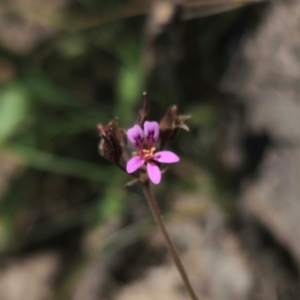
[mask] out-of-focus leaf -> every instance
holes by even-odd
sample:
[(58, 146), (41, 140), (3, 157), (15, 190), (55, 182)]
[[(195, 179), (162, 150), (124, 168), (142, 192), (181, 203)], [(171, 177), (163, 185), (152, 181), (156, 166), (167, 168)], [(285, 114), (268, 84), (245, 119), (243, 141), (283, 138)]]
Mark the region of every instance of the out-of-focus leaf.
[(30, 91), (36, 99), (42, 103), (48, 104), (52, 106), (60, 106), (74, 108), (81, 107), (80, 103), (75, 97), (71, 95), (66, 91), (60, 88), (56, 85), (46, 76), (42, 72), (37, 74), (28, 74), (25, 78), (25, 83)]
[(119, 50), (119, 55), (122, 63), (117, 80), (116, 90), (117, 94), (118, 102), (116, 109), (117, 116), (121, 117), (125, 122), (132, 121), (133, 117), (134, 106), (137, 100), (142, 94), (142, 88), (143, 76), (142, 71), (140, 65), (140, 53), (137, 43), (132, 42), (126, 45), (122, 44)]
[[(97, 220), (97, 216), (95, 206), (98, 205), (94, 202), (90, 203), (86, 203), (78, 207), (74, 208), (69, 211), (55, 216), (47, 219), (39, 223), (38, 226), (24, 228), (21, 233), (21, 235), (16, 236), (11, 242), (16, 249), (21, 246), (24, 246), (24, 244), (32, 246), (46, 241), (72, 229), (78, 226), (92, 221)], [(0, 227), (1, 225), (1, 217), (0, 219)]]
[[(124, 184), (123, 184), (122, 180), (124, 180), (124, 175), (120, 173), (118, 173), (122, 176), (114, 176), (116, 177), (111, 180), (111, 184), (108, 189), (107, 187), (106, 194), (100, 204), (100, 216), (105, 219), (116, 219), (120, 218), (123, 207), (124, 200), (126, 192), (124, 188), (121, 188)], [(120, 188), (116, 188), (116, 186), (119, 186)]]
[(0, 144), (6, 141), (10, 136), (14, 134), (17, 129), (25, 120), (27, 118), (30, 102), (28, 91), (20, 84), (11, 84), (8, 88), (4, 90), (0, 96)]
[(200, 105), (193, 106), (188, 109), (188, 111), (193, 112), (191, 113), (192, 117), (189, 121), (193, 126), (208, 126), (212, 124), (212, 123), (216, 121), (217, 115), (216, 109), (213, 105), (205, 104), (198, 104)]
[(76, 57), (86, 52), (87, 48), (86, 42), (85, 42), (83, 38), (78, 35), (73, 35), (65, 38), (61, 40), (59, 46), (58, 46), (60, 51), (62, 55), (68, 59)]
[(40, 104), (45, 104), (53, 107), (56, 109), (69, 109), (68, 114), (70, 117), (80, 119), (83, 123), (83, 121), (91, 123), (92, 118), (95, 125), (100, 120), (104, 121), (108, 121), (106, 116), (101, 109), (95, 109), (95, 107), (89, 106), (85, 104), (91, 102), (86, 100), (83, 95), (75, 95), (66, 90), (59, 87), (53, 82), (44, 74), (40, 72), (36, 74), (28, 74), (25, 79), (25, 83), (29, 91), (37, 102)]
[(11, 239), (13, 235), (12, 225), (8, 214), (6, 213), (7, 214), (2, 214), (2, 216), (0, 216), (0, 252), (1, 252), (7, 248)]
[(237, 9), (249, 4), (254, 3), (262, 2), (265, 0), (188, 0), (183, 4), (183, 8), (182, 18), (185, 20), (196, 18), (201, 18), (218, 14), (226, 12)]
[(140, 94), (141, 96), (141, 74), (139, 68), (136, 66), (125, 66), (121, 68), (119, 75), (117, 86), (118, 97), (123, 103), (123, 105), (126, 105), (131, 108), (135, 102), (135, 101)]
[(31, 148), (20, 145), (10, 144), (10, 145), (0, 149), (1, 154), (7, 155), (7, 157), (34, 168), (59, 174), (71, 176), (96, 181), (101, 181), (105, 183), (109, 183), (112, 169), (108, 167), (106, 167), (105, 171), (101, 168), (93, 164), (86, 162), (74, 159), (64, 157), (60, 157), (50, 153), (48, 153)]

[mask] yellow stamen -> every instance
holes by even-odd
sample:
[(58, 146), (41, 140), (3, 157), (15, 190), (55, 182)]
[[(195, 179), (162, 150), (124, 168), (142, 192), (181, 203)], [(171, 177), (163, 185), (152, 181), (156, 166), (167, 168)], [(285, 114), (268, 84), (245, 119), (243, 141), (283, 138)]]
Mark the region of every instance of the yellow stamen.
[(151, 159), (153, 157), (154, 153), (156, 150), (155, 146), (154, 148), (153, 146), (150, 150), (146, 149), (143, 149), (144, 158), (147, 160)]

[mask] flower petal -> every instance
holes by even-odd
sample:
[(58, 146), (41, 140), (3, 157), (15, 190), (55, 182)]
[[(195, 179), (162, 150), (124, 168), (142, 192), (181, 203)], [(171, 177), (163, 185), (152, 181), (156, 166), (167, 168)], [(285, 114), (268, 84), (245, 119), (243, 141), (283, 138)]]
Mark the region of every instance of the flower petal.
[(144, 129), (145, 137), (150, 144), (154, 145), (158, 139), (159, 135), (159, 125), (157, 122), (153, 121), (154, 122), (145, 121), (144, 125)]
[(105, 130), (102, 124), (98, 124), (100, 125), (97, 125), (97, 127), (101, 135), (105, 137), (106, 135)]
[(138, 169), (144, 164), (144, 160), (139, 156), (136, 156), (132, 158), (127, 162), (126, 169), (127, 173), (129, 173), (129, 174), (134, 172)]
[(176, 154), (170, 151), (162, 151), (155, 153), (154, 158), (157, 161), (163, 163), (175, 163), (179, 161), (180, 159)]
[(139, 148), (140, 147), (143, 145), (144, 137), (144, 132), (140, 126), (138, 125), (136, 125), (131, 128), (127, 130), (127, 136), (132, 145)]
[(158, 166), (152, 162), (148, 162), (150, 163), (147, 163), (147, 172), (150, 179), (154, 184), (158, 184), (161, 180), (161, 172)]

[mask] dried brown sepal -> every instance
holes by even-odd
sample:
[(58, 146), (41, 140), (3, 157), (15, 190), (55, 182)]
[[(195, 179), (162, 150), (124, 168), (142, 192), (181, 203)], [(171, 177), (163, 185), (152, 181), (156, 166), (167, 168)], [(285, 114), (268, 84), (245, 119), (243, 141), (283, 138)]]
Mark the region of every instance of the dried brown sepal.
[(176, 105), (171, 106), (173, 107), (168, 108), (168, 109), (165, 115), (162, 119), (160, 123), (160, 136), (162, 143), (173, 140), (177, 134), (179, 129), (183, 129), (184, 130), (189, 131), (189, 127), (184, 123), (187, 120), (191, 118), (191, 116), (187, 115), (178, 116), (177, 114), (177, 110), (178, 110)]
[(107, 128), (110, 127), (116, 136), (119, 141), (120, 145), (122, 146), (124, 142), (124, 140), (125, 134), (124, 129), (120, 128), (118, 124), (118, 119), (114, 119), (108, 123)]
[(143, 93), (144, 99), (144, 101), (142, 109), (140, 109), (138, 114), (137, 123), (138, 124), (141, 126), (143, 126), (144, 122), (147, 120), (149, 120), (150, 109), (149, 108), (149, 104), (147, 92), (145, 92)]
[(99, 126), (98, 124), (98, 129), (102, 138), (99, 144), (99, 151), (100, 155), (104, 157), (106, 159), (117, 164), (119, 164), (120, 159), (122, 154), (122, 147), (120, 141), (122, 140), (123, 136), (123, 130), (118, 127), (118, 123), (117, 120), (112, 120), (105, 128), (100, 124)]

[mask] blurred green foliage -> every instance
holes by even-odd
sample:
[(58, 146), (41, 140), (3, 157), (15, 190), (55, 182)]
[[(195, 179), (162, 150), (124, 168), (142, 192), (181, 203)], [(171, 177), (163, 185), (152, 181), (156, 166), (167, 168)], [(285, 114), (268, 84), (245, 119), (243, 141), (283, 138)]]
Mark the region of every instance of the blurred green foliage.
[[(145, 53), (145, 29), (146, 23), (145, 8), (129, 7), (129, 1), (74, 0), (57, 10), (45, 9), (42, 13), (29, 7), (17, 7), (7, 4), (1, 8), (13, 17), (36, 22), (54, 31), (46, 40), (42, 39), (26, 53), (19, 51), (0, 40), (0, 159), (15, 166), (14, 176), (10, 177), (0, 168), (0, 177), (9, 177), (0, 201), (0, 250), (2, 254), (9, 254), (53, 242), (70, 231), (80, 238), (79, 230), (88, 236), (92, 229), (106, 222), (114, 222), (124, 218), (126, 207), (140, 202), (139, 190), (133, 186), (130, 196), (123, 186), (131, 178), (117, 169), (98, 155), (98, 133), (95, 126), (99, 123), (105, 123), (118, 116), (121, 126), (128, 127), (135, 121), (138, 110), (142, 103), (142, 91), (148, 88), (153, 116), (160, 119), (170, 105), (178, 103), (180, 114), (193, 114), (190, 123), (191, 132), (181, 134), (171, 147), (182, 157), (180, 169), (174, 168), (155, 192), (166, 197), (171, 193), (192, 189), (214, 193), (216, 188), (213, 176), (205, 162), (211, 154), (218, 132), (218, 108), (213, 101), (205, 101), (207, 94), (201, 92), (207, 78), (214, 80), (219, 76), (219, 70), (211, 59), (212, 53), (218, 49), (218, 35), (212, 37), (212, 31), (217, 32), (237, 16), (228, 13), (218, 27), (204, 26), (209, 19), (194, 21), (196, 35), (200, 42), (195, 44), (195, 50), (201, 60), (201, 65), (195, 64), (195, 57), (180, 61), (181, 49), (176, 49), (177, 38), (171, 28), (166, 30), (161, 48), (163, 60), (155, 65), (145, 81), (142, 63)], [(38, 27), (37, 31), (32, 30), (32, 40), (35, 33), (44, 30)], [(181, 167), (191, 176), (182, 175)]]
[[(21, 250), (25, 247), (32, 247), (52, 240), (64, 233), (80, 226), (92, 226), (111, 219), (115, 220), (121, 217), (126, 193), (123, 186), (128, 178), (119, 172), (108, 162), (103, 160), (98, 154), (98, 145), (99, 139), (96, 125), (100, 122), (105, 124), (117, 115), (125, 126), (129, 125), (135, 118), (143, 87), (141, 64), (141, 43), (142, 31), (141, 20), (130, 20), (116, 19), (113, 23), (104, 21), (101, 25), (88, 25), (90, 19), (97, 20), (94, 14), (108, 16), (124, 9), (122, 2), (74, 1), (64, 14), (60, 11), (47, 11), (46, 24), (51, 23), (59, 30), (40, 47), (33, 47), (31, 51), (25, 55), (4, 45), (0, 53), (0, 69), (4, 65), (10, 77), (0, 80), (0, 154), (2, 159), (16, 166), (15, 179), (8, 182), (0, 204), (0, 244), (3, 253)], [(6, 10), (25, 20), (34, 19), (39, 22), (39, 15), (27, 7), (7, 5)], [(80, 196), (71, 190), (75, 183), (78, 191), (84, 190)], [(74, 29), (86, 25), (85, 29)], [(56, 179), (48, 182), (53, 175)], [(79, 18), (74, 17), (79, 14)]]

